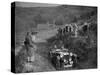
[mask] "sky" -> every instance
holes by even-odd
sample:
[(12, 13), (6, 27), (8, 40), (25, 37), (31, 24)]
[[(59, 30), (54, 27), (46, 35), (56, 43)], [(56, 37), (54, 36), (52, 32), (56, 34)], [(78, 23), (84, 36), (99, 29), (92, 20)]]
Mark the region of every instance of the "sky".
[(39, 3), (27, 2), (15, 2), (16, 4), (16, 6), (21, 7), (47, 7), (58, 6), (60, 4), (53, 4), (43, 3)]

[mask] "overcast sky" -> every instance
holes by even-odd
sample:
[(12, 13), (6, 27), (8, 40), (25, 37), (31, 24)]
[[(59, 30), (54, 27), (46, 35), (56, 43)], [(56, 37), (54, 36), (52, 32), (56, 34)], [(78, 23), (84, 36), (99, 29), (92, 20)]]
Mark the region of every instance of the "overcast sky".
[(16, 4), (16, 6), (21, 7), (47, 7), (58, 6), (60, 4), (51, 4), (43, 3), (39, 3), (27, 2), (15, 2)]

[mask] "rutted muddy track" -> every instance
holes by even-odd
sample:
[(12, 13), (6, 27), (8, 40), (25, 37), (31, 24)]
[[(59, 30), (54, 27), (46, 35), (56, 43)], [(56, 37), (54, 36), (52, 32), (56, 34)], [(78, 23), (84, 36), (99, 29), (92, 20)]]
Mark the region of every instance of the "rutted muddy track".
[(25, 45), (24, 47), (23, 45), (20, 51), (16, 56), (16, 61), (19, 61), (17, 62), (16, 63), (16, 72), (19, 72), (20, 69), (20, 72), (35, 72), (48, 71), (55, 71), (55, 69), (48, 58), (49, 58), (48, 53), (49, 52), (45, 45), (46, 44), (38, 44), (37, 43), (38, 47), (37, 51), (34, 51), (33, 49), (33, 53), (32, 58), (35, 60), (32, 62), (28, 63), (26, 57), (27, 59), (27, 54), (25, 49)]

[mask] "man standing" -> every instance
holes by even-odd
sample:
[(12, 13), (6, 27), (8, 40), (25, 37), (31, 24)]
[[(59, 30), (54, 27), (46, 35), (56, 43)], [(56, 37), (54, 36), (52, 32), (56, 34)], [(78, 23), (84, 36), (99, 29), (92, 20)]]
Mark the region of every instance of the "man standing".
[(28, 58), (27, 56), (27, 61), (30, 62), (31, 60), (32, 53), (32, 49), (30, 48), (33, 48), (33, 44), (32, 40), (31, 33), (27, 32), (27, 35), (25, 37), (25, 42), (24, 42), (26, 49), (27, 54)]

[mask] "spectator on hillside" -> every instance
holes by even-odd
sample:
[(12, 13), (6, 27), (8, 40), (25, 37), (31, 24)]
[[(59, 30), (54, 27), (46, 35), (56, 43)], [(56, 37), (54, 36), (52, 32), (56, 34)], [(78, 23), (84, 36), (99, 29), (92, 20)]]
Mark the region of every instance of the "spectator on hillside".
[(27, 56), (27, 61), (30, 62), (31, 60), (32, 53), (32, 49), (34, 46), (32, 40), (31, 33), (30, 32), (26, 32), (28, 33), (26, 34), (24, 44), (26, 48), (27, 55), (28, 57)]
[(35, 52), (37, 48), (37, 47), (34, 42), (36, 40), (36, 36), (37, 32), (32, 32), (31, 34), (33, 47), (34, 49)]

